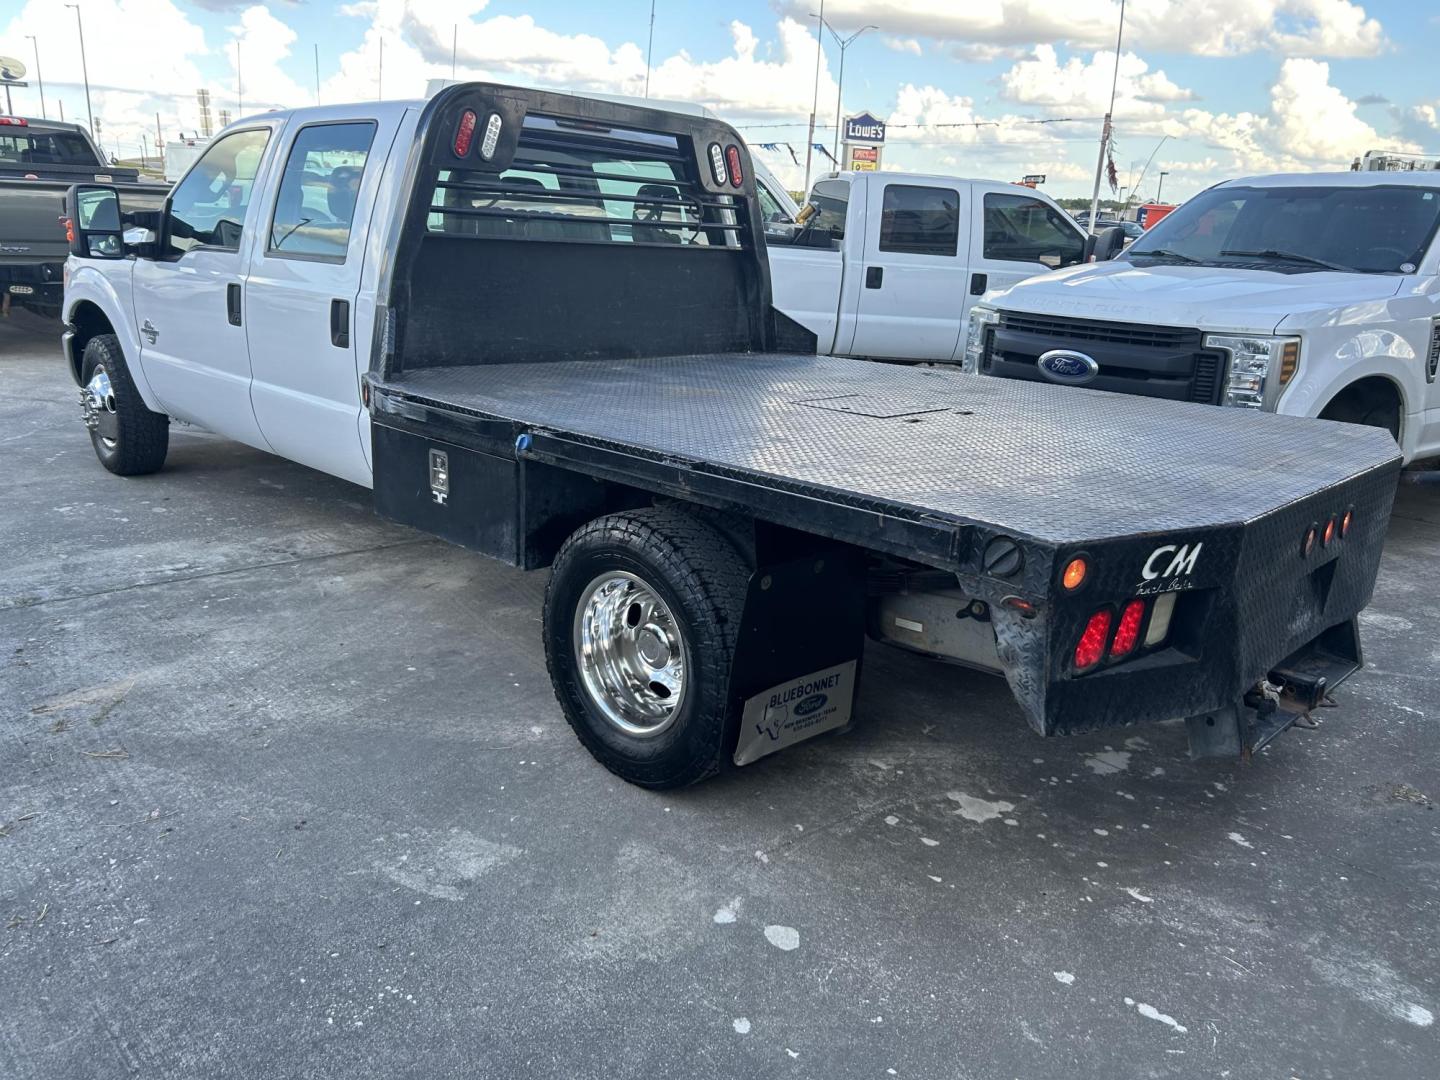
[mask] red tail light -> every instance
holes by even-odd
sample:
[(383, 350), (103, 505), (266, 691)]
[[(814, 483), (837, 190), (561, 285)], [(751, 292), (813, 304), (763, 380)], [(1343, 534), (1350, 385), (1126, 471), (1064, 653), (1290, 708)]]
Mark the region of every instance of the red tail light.
[(475, 112), (467, 109), (462, 113), (453, 142), (453, 150), (456, 157), (462, 158), (468, 155), (477, 123), (477, 116)]
[(1332, 517), (1325, 524), (1322, 536), (1322, 546), (1328, 547), (1334, 539), (1336, 531), (1336, 519)]
[(1353, 520), (1353, 509), (1347, 509), (1342, 517), (1340, 527), (1340, 535), (1342, 539), (1347, 536)]
[(1144, 600), (1132, 599), (1123, 608), (1110, 649), (1111, 658), (1120, 658), (1132, 652), (1138, 642), (1145, 609)]
[(1308, 557), (1313, 551), (1318, 535), (1318, 525), (1312, 524), (1306, 531), (1302, 540), (1302, 557)]
[(1112, 620), (1112, 616), (1109, 608), (1103, 608), (1092, 614), (1076, 647), (1074, 657), (1074, 665), (1077, 670), (1085, 670), (1097, 664), (1104, 656)]
[(742, 186), (743, 180), (743, 174), (739, 149), (736, 145), (732, 144), (726, 147), (725, 154), (726, 160), (729, 170), (730, 183), (732, 187), (738, 188)]

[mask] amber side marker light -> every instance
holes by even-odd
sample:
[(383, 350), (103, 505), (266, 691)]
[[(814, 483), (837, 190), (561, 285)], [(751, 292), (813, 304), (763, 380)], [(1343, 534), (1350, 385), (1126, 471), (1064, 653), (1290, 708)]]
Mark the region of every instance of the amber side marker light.
[(1288, 384), (1293, 378), (1298, 368), (1300, 346), (1298, 341), (1289, 341), (1283, 345), (1281, 355), (1281, 363), (1279, 373), (1279, 383), (1282, 387)]
[(1068, 591), (1073, 592), (1083, 585), (1088, 575), (1088, 562), (1082, 557), (1076, 557), (1066, 564), (1062, 574), (1062, 585)]

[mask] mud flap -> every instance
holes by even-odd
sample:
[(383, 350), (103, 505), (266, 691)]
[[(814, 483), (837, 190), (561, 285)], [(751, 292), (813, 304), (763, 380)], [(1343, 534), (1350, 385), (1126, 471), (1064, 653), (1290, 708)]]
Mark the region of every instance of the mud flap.
[(783, 564), (760, 567), (751, 577), (731, 678), (731, 706), (740, 712), (741, 723), (733, 761), (740, 766), (825, 732), (845, 727), (850, 721), (858, 685), (864, 639), (865, 579), (862, 559), (845, 549), (831, 549)]

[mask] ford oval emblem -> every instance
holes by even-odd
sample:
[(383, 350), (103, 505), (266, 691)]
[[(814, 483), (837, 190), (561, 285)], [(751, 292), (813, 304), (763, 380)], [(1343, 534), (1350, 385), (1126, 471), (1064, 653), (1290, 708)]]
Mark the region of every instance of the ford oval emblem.
[(798, 703), (793, 710), (796, 716), (807, 716), (822, 709), (828, 703), (828, 696), (822, 693), (817, 693), (809, 696)]
[(1090, 356), (1070, 350), (1050, 350), (1040, 355), (1036, 362), (1041, 374), (1050, 381), (1066, 385), (1084, 385), (1095, 379), (1099, 373), (1099, 364)]

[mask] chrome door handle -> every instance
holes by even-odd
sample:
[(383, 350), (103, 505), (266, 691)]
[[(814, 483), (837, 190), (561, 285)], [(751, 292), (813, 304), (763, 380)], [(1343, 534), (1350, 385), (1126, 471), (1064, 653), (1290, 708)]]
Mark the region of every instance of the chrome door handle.
[(158, 331), (147, 318), (142, 324), (140, 328), (142, 333), (148, 338), (148, 343), (152, 345), (156, 343), (158, 336)]

